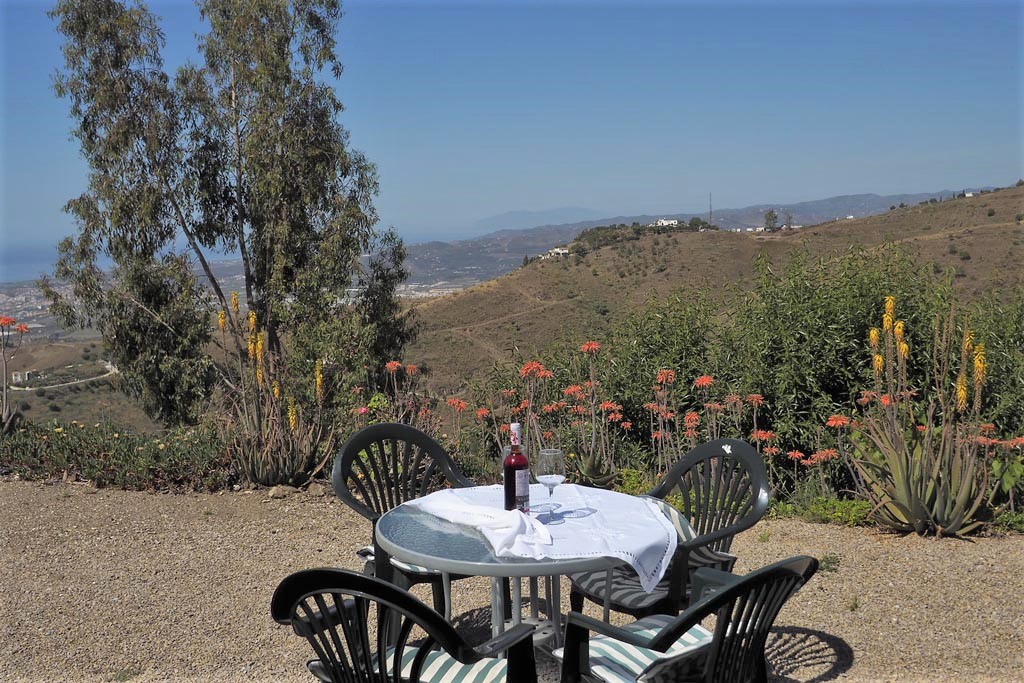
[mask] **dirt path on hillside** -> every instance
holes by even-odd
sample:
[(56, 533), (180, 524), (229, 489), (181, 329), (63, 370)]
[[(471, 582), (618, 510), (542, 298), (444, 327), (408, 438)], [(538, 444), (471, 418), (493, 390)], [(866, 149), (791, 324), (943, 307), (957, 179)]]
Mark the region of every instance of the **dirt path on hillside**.
[[(0, 482), (0, 681), (52, 679), (83, 681), (234, 680), (310, 681), (303, 664), (311, 655), (304, 642), (270, 620), (269, 601), (275, 585), (291, 571), (316, 566), (358, 567), (353, 552), (368, 539), (369, 524), (332, 498), (299, 493), (283, 499), (269, 499), (265, 491), (215, 495), (164, 495), (92, 489), (84, 485)], [(931, 540), (784, 520), (766, 520), (736, 540), (740, 572), (801, 552), (828, 559), (833, 571), (820, 571), (782, 612), (768, 650), (779, 681), (1018, 681), (1024, 678), (1024, 537), (983, 538), (973, 541)], [(455, 609), (481, 640), (480, 623), (487, 624), (488, 584), (476, 579), (455, 583)], [(545, 661), (541, 667), (544, 681), (557, 681), (557, 668)]]

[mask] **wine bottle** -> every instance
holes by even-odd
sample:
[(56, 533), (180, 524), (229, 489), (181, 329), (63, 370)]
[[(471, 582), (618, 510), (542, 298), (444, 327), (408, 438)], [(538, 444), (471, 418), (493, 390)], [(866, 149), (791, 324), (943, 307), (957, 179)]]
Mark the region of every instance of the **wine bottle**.
[(506, 510), (518, 509), (524, 512), (529, 512), (529, 490), (530, 480), (528, 459), (522, 451), (521, 442), (521, 427), (519, 423), (512, 423), (510, 427), (511, 443), (510, 450), (503, 460), (504, 506)]

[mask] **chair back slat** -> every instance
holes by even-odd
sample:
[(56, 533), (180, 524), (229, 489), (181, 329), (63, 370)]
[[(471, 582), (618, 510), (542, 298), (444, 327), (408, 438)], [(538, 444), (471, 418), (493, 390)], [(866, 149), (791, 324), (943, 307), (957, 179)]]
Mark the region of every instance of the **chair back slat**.
[[(712, 641), (705, 652), (704, 679), (708, 683), (740, 683), (766, 680), (764, 653), (766, 639), (779, 612), (787, 601), (817, 571), (818, 561), (813, 557), (797, 556), (757, 570), (737, 579), (731, 586), (696, 603), (665, 627), (650, 643), (652, 649), (663, 651), (682, 636), (692, 623), (712, 614), (716, 617)], [(679, 656), (658, 661), (644, 672), (644, 680), (650, 683), (669, 683), (685, 673), (693, 681), (687, 656)]]
[(668, 500), (676, 505), (687, 518), (698, 537), (731, 527), (733, 532), (708, 544), (710, 549), (720, 552), (729, 552), (734, 534), (754, 524), (767, 511), (768, 497), (767, 473), (763, 461), (755, 449), (745, 442), (731, 439), (719, 439), (698, 446), (678, 461), (649, 495)]
[[(271, 607), (272, 617), (280, 623), (291, 625), (294, 631), (308, 641), (317, 657), (306, 665), (316, 677), (332, 683), (398, 683), (419, 681), (427, 657), (436, 644), (451, 652), (466, 652), (470, 648), (442, 617), (407, 593), (383, 581), (344, 570), (317, 569), (298, 572), (286, 578), (275, 591)], [(417, 650), (410, 663), (405, 661), (411, 634), (426, 634), (415, 643)]]
[(468, 486), (473, 484), (457, 471), (450, 457), (440, 445), (426, 434), (408, 425), (392, 423), (385, 423), (370, 426), (359, 431), (347, 441), (336, 459), (332, 475), (334, 490), (341, 500), (365, 517), (375, 522), (382, 514), (404, 502), (444, 488)]

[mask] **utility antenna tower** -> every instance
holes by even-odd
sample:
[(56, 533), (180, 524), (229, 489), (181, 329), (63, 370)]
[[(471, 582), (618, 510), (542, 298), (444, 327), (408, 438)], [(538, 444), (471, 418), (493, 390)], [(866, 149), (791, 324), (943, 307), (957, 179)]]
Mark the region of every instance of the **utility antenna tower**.
[(709, 217), (708, 221), (709, 225), (713, 224), (713, 220), (712, 199), (712, 195), (709, 191)]

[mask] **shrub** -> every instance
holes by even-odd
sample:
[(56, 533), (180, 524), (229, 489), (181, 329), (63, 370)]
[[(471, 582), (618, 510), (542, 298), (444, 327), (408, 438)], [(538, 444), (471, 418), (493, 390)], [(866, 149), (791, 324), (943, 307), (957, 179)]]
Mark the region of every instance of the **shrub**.
[(990, 217), (994, 216), (996, 212), (994, 208), (989, 208), (987, 212), (987, 216)]
[(98, 487), (116, 487), (139, 490), (218, 490), (230, 485), (238, 479), (222, 442), (212, 427), (180, 428), (158, 438), (140, 436), (105, 423), (89, 426), (78, 422), (38, 424), (26, 422), (6, 439), (0, 440), (0, 463), (27, 479), (46, 479), (73, 475), (91, 482)]

